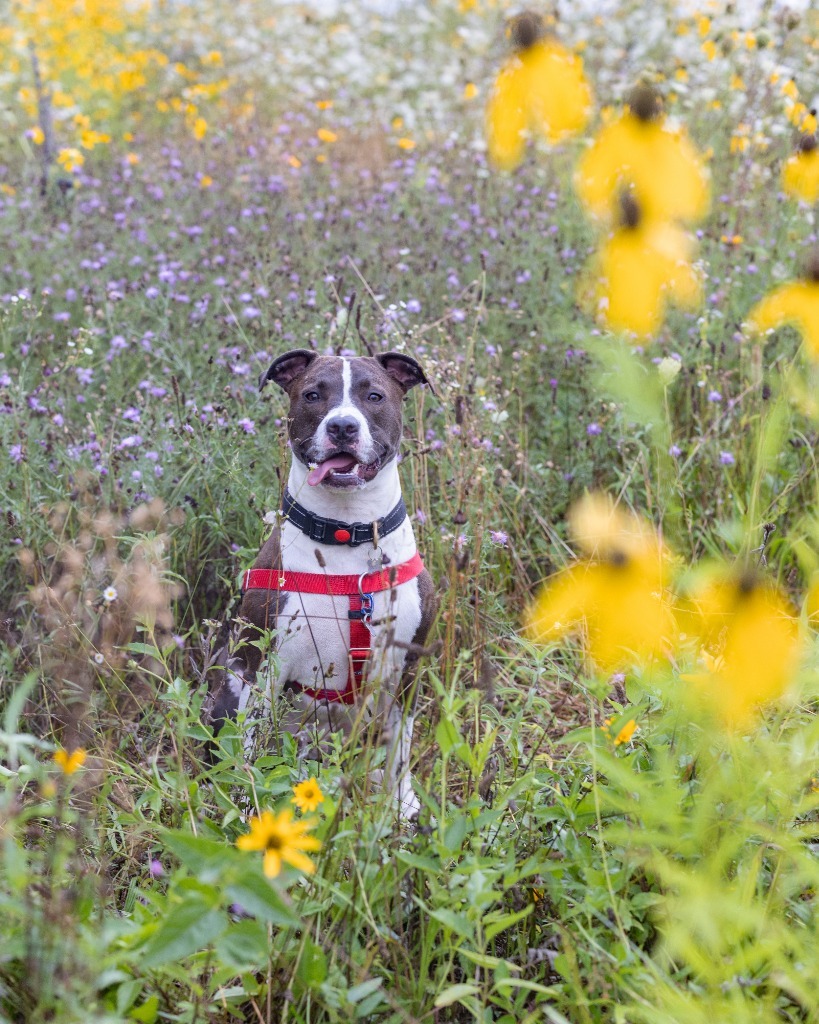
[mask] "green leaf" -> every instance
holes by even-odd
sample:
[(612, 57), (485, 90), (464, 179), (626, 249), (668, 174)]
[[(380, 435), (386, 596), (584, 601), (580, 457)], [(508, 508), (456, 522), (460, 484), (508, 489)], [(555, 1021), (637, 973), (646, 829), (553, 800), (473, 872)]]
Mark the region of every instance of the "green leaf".
[(499, 916), (494, 913), (487, 914), (483, 919), (485, 939), (488, 943), (501, 932), (508, 928), (512, 925), (528, 916), (534, 910), (534, 904), (529, 904), (520, 911), (506, 914)]
[(229, 884), (225, 891), (229, 900), (240, 905), (246, 912), (272, 924), (282, 927), (299, 927), (302, 921), (276, 889), (264, 876), (247, 871), (240, 879)]
[(267, 964), (269, 957), (268, 927), (260, 920), (242, 920), (231, 925), (218, 939), (215, 945), (215, 951), (221, 962), (241, 972), (246, 970), (255, 971), (263, 969)]
[(296, 978), (303, 988), (314, 989), (320, 986), (327, 977), (327, 962), (324, 950), (306, 936), (296, 972)]
[(224, 931), (227, 923), (226, 915), (200, 899), (191, 899), (169, 910), (169, 916), (164, 919), (148, 943), (140, 962), (142, 968), (154, 967), (184, 958), (207, 947)]
[(478, 994), (480, 990), (477, 985), (465, 983), (460, 983), (451, 986), (440, 993), (436, 998), (433, 1005), (437, 1008), (447, 1007), (456, 1002), (462, 1002), (466, 997)]
[(474, 939), (474, 927), (465, 915), (458, 913), (447, 908), (429, 909), (422, 901), (417, 900), (418, 904), (425, 910), (429, 917), (439, 922), (459, 936), (465, 939)]
[(164, 831), (163, 840), (165, 844), (175, 855), (184, 866), (194, 873), (224, 862), (228, 858), (233, 859), (233, 849), (224, 842), (205, 838), (181, 831)]
[(384, 978), (371, 978), (349, 989), (346, 994), (346, 998), (350, 1003), (354, 1004), (359, 1002), (381, 987), (383, 983)]
[(395, 855), (396, 859), (410, 867), (438, 876), (441, 871), (441, 861), (437, 858), (423, 856), (404, 850), (398, 850)]
[(129, 1015), (129, 1019), (147, 1024), (155, 1024), (158, 1016), (159, 1004), (159, 999), (157, 995), (153, 995), (144, 1002), (141, 1006), (130, 1011)]

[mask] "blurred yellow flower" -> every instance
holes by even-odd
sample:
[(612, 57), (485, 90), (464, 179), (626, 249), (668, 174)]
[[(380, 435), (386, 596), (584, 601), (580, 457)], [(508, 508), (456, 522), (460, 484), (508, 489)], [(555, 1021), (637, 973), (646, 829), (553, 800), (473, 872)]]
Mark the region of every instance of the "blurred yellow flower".
[(202, 174), (199, 180), (199, 185), (200, 189), (206, 189), (210, 188), (213, 184), (213, 179), (210, 175)]
[(195, 139), (200, 140), (205, 136), (208, 130), (208, 124), (204, 117), (199, 116), (193, 121), (192, 132)]
[(308, 780), (303, 781), (295, 786), (293, 791), (294, 795), (291, 801), (299, 810), (311, 812), (316, 810), (321, 803), (325, 801), (325, 797), (316, 778), (313, 777)]
[(814, 253), (807, 268), (805, 279), (780, 285), (756, 304), (749, 313), (745, 328), (751, 333), (763, 333), (789, 324), (797, 329), (801, 335), (811, 358), (819, 360), (819, 253)]
[(41, 127), (38, 125), (31, 128), (30, 135), (31, 141), (36, 145), (42, 145), (45, 138), (44, 133)]
[(302, 162), (294, 155), (289, 155), (287, 158), (287, 163), (296, 170), (302, 166)]
[(701, 50), (709, 62), (711, 62), (717, 57), (717, 47), (714, 41), (709, 38), (702, 43)]
[(784, 695), (797, 668), (801, 649), (798, 622), (785, 597), (778, 590), (749, 571), (735, 572), (716, 570), (706, 575), (688, 599), (684, 617), (685, 629), (705, 646), (701, 660), (704, 671), (685, 675), (681, 678), (695, 685), (697, 698), (703, 697), (728, 724), (741, 726), (749, 723), (760, 706)]
[(134, 166), (138, 164), (141, 159), (139, 155), (130, 151), (126, 156), (126, 161), (129, 165)]
[(478, 93), (478, 89), (475, 83), (471, 82), (467, 82), (464, 88), (463, 95), (463, 99), (468, 101), (474, 99)]
[(515, 52), (505, 63), (496, 78), (486, 111), (486, 133), (490, 159), (498, 168), (512, 170), (522, 159), (528, 132), (539, 134), (553, 143), (581, 130), (589, 119), (592, 102), (591, 90), (584, 76), (582, 60), (565, 49), (552, 37), (546, 34), (546, 27), (540, 15), (527, 12), (513, 20), (510, 33)]
[(284, 862), (306, 873), (314, 873), (315, 865), (304, 851), (317, 851), (322, 847), (319, 840), (306, 834), (315, 824), (309, 819), (295, 820), (290, 809), (284, 809), (275, 815), (266, 809), (261, 815), (250, 819), (250, 832), (236, 839), (236, 847), (244, 851), (264, 851), (263, 872), (272, 879), (280, 874)]
[(329, 99), (325, 100), (320, 100), (316, 101), (315, 105), (318, 110), (325, 110), (333, 108), (333, 101)]
[(335, 132), (325, 128), (320, 128), (317, 132), (317, 136), (322, 142), (329, 143), (337, 142), (338, 136)]
[(781, 87), (781, 94), (788, 98), (794, 100), (798, 97), (798, 89), (794, 80), (789, 78)]
[[(619, 746), (629, 742), (632, 738), (637, 730), (637, 724), (635, 719), (628, 719), (622, 726), (613, 738), (613, 742), (615, 746)], [(602, 731), (606, 736), (611, 737), (611, 726), (614, 718), (607, 718), (602, 727)]]
[(397, 140), (397, 146), (403, 150), (409, 151), (415, 148), (416, 142), (410, 138), (406, 137), (402, 137)]
[(602, 218), (612, 217), (622, 190), (631, 189), (645, 219), (697, 220), (707, 212), (709, 204), (708, 173), (703, 161), (683, 129), (673, 130), (666, 125), (661, 112), (659, 95), (650, 86), (638, 86), (631, 94), (628, 111), (601, 129), (590, 148), (580, 157), (575, 176), (575, 187), (582, 202), (593, 215)]
[(674, 618), (665, 591), (667, 553), (653, 529), (643, 520), (614, 506), (602, 495), (590, 495), (583, 499), (570, 513), (570, 526), (586, 559), (557, 574), (548, 582), (527, 614), (526, 631), (537, 642), (553, 641), (574, 630), (585, 621), (590, 655), (604, 670), (609, 671), (661, 653), (675, 634)]
[(62, 148), (58, 153), (57, 158), (57, 162), (66, 172), (71, 173), (76, 171), (83, 166), (85, 159), (83, 155), (77, 148)]
[(784, 164), (782, 172), (782, 187), (787, 194), (812, 205), (819, 197), (819, 150), (816, 137), (812, 134), (805, 134), (800, 139), (796, 151)]
[(81, 748), (77, 748), (70, 751), (60, 748), (54, 753), (53, 758), (56, 765), (59, 766), (64, 774), (69, 776), (75, 773), (85, 762), (87, 758), (87, 751)]
[(669, 223), (645, 220), (641, 216), (633, 199), (628, 194), (620, 199), (624, 212), (623, 224), (607, 236), (591, 266), (585, 281), (590, 282), (596, 313), (609, 330), (616, 332), (629, 332), (644, 338), (653, 336), (660, 328), (669, 302), (688, 308), (695, 308), (701, 298), (701, 281), (691, 263), (693, 243), (683, 230)]

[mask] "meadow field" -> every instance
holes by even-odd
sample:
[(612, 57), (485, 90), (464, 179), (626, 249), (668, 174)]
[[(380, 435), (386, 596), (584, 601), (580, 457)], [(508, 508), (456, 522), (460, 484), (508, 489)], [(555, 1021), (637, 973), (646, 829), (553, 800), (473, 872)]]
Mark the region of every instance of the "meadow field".
[[(544, 5), (533, 34), (503, 0), (321, 5), (260, 0), (9, 0), (0, 29), (0, 1020), (16, 1024), (207, 1023), (775, 1024), (819, 1021), (819, 662), (815, 629), (819, 623), (819, 258), (817, 254), (819, 18), (775, 3)], [(294, 739), (276, 731), (247, 755), (243, 720), (222, 729), (212, 764), (201, 714), (210, 662), (238, 609), (240, 580), (270, 528), (287, 473), (286, 396), (256, 383), (273, 358), (293, 347), (356, 355), (398, 349), (420, 360), (435, 387), (409, 393), (401, 474), (420, 549), (437, 585), (440, 608), (420, 674), (412, 769), (422, 814), (412, 826), (368, 779), (384, 753), (356, 735), (318, 763), (300, 760)], [(661, 132), (667, 158), (622, 147), (607, 157), (612, 190), (588, 169), (608, 137)], [(289, 860), (273, 862), (254, 837), (273, 812)], [(504, 119), (521, 111), (527, 133), (502, 139)], [(527, 77), (550, 67), (536, 103)]]

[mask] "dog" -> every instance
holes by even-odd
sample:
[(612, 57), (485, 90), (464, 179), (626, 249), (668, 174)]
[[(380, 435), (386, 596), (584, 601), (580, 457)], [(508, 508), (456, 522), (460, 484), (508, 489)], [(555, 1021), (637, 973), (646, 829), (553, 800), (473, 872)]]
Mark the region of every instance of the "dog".
[(287, 485), (277, 523), (245, 576), (239, 616), (244, 625), (238, 642), (217, 659), (223, 670), (215, 675), (209, 698), (209, 718), (216, 734), (224, 721), (251, 707), (263, 658), (259, 639), (271, 630), (275, 646), (275, 682), (267, 686), (266, 701), (284, 699), (278, 723), (313, 749), (332, 731), (350, 732), (355, 722), (371, 717), (386, 756), (379, 777), (393, 795), (404, 818), (416, 817), (419, 807), (407, 768), (413, 731), (414, 675), (435, 611), (433, 580), (422, 563), (402, 496), (398, 467), (403, 399), (412, 387), (430, 384), (417, 360), (393, 351), (371, 357), (330, 356), (299, 348), (279, 356), (259, 378), (260, 391), (272, 380), (289, 395), (288, 436), (292, 455)]

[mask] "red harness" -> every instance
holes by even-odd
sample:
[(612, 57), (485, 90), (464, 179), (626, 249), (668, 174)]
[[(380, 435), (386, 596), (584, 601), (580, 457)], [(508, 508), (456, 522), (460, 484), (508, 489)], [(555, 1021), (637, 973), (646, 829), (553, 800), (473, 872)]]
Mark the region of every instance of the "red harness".
[(301, 692), (314, 699), (350, 704), (354, 702), (363, 679), (365, 665), (371, 649), (370, 625), (373, 608), (373, 593), (392, 589), (416, 578), (424, 571), (424, 564), (418, 552), (412, 558), (395, 566), (388, 566), (379, 571), (357, 575), (336, 575), (269, 569), (248, 569), (243, 576), (243, 591), (250, 589), (274, 590), (330, 596), (348, 596), (350, 600), (349, 618), (350, 630), (349, 669), (345, 690), (315, 689), (296, 684)]

